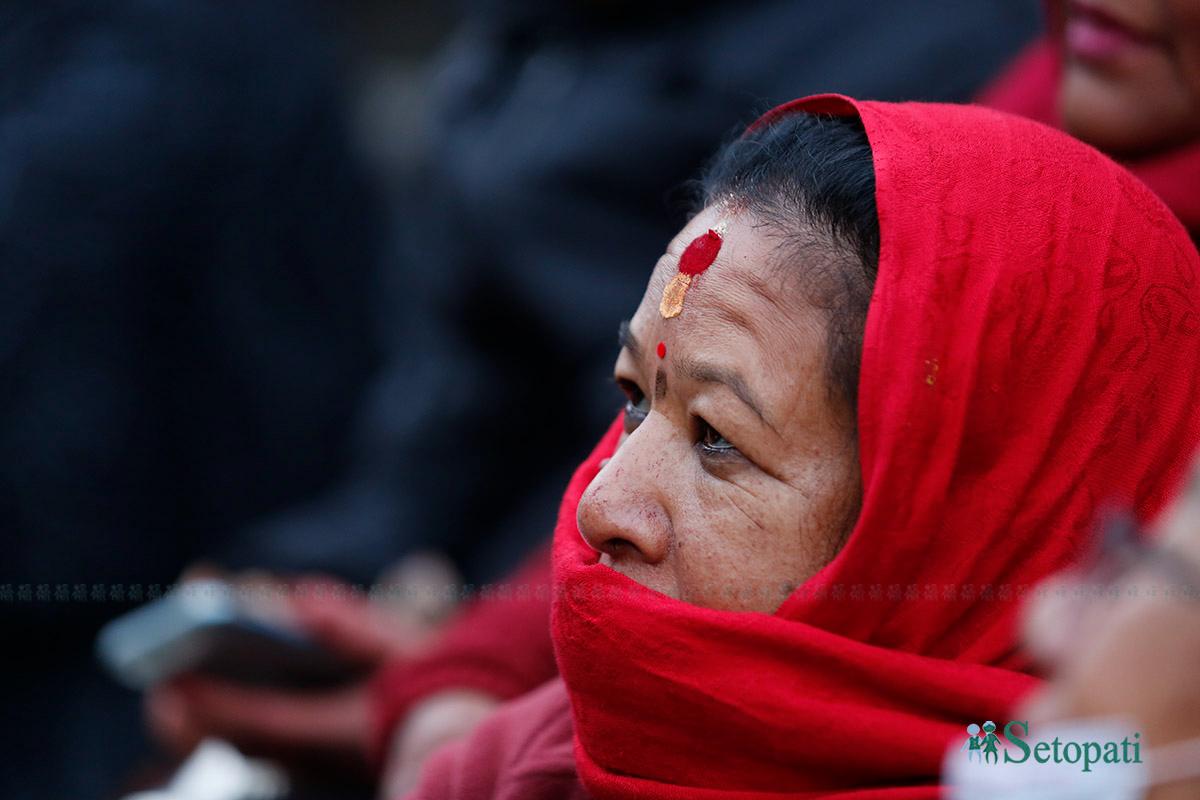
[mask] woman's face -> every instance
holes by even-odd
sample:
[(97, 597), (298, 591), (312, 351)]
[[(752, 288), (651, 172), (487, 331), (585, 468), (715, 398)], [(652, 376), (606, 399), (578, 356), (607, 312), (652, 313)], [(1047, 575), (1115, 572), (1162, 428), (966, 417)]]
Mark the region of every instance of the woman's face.
[[(719, 609), (773, 612), (794, 588), (831, 560), (854, 523), (861, 492), (854, 424), (847, 404), (832, 392), (826, 374), (826, 315), (802, 300), (800, 293), (775, 265), (777, 244), (745, 214), (731, 214), (722, 206), (705, 209), (678, 234), (656, 266), (637, 312), (622, 332), (623, 343), (614, 374), (627, 399), (624, 434), (617, 449), (588, 488), (578, 508), (578, 525), (586, 541), (601, 553), (601, 562), (650, 588), (688, 603)], [(722, 221), (727, 225), (718, 258), (687, 292), (681, 315), (665, 321), (658, 310), (662, 293), (688, 243)], [(660, 341), (665, 345), (665, 358), (658, 355)]]
[(1053, 0), (1051, 17), (1062, 24), (1065, 60), (1058, 105), (1068, 132), (1102, 149), (1120, 155), (1132, 155), (1174, 146), (1200, 137), (1200, 3), (1196, 0)]

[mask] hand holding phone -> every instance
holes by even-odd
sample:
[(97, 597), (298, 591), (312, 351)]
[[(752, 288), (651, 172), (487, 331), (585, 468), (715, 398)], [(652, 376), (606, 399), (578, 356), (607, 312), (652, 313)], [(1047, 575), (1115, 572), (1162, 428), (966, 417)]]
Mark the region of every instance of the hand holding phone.
[(109, 623), (100, 633), (97, 640), (98, 657), (116, 679), (133, 689), (144, 689), (182, 673), (198, 673), (246, 684), (296, 688), (327, 687), (350, 681), (362, 671), (362, 664), (325, 646), (289, 614), (281, 613), (266, 594), (246, 590), (223, 580), (209, 579), (186, 582), (164, 597), (132, 611)]
[[(306, 578), (284, 585), (277, 581), (242, 576), (226, 579), (226, 583), (245, 589), (273, 587), (264, 591), (242, 591), (241, 598), (270, 598), (251, 615), (286, 629), (288, 638), (296, 632), (356, 668), (356, 675), (346, 683), (315, 681), (309, 668), (286, 667), (287, 674), (257, 668), (247, 681), (242, 679), (248, 649), (234, 645), (236, 668), (228, 671), (219, 658), (214, 662), (193, 656), (175, 660), (180, 650), (141, 645), (145, 658), (114, 657), (112, 666), (126, 674), (125, 683), (147, 687), (144, 706), (148, 729), (168, 751), (184, 756), (207, 736), (226, 739), (248, 754), (265, 755), (289, 764), (343, 766), (358, 774), (367, 774), (367, 749), (371, 732), (367, 686), (371, 672), (385, 661), (418, 655), (435, 632), (420, 614), (392, 604), (379, 603), (328, 578)], [(169, 609), (138, 626), (161, 627), (172, 635), (156, 634), (149, 641), (180, 640), (182, 630), (204, 631), (210, 627), (193, 622), (177, 625), (181, 609)], [(186, 618), (229, 619), (209, 609), (184, 608)], [(119, 639), (105, 639), (100, 651), (126, 652)], [(290, 639), (274, 655), (290, 651)], [(210, 657), (222, 647), (208, 644)], [(203, 592), (192, 602), (206, 602)], [(279, 642), (273, 630), (271, 648)]]

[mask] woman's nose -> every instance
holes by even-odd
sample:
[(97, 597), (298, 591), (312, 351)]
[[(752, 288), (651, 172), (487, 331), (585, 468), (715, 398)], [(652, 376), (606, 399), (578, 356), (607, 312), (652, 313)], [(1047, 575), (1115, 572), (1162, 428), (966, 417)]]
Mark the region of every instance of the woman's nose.
[(583, 537), (591, 547), (610, 556), (615, 561), (634, 560), (652, 564), (660, 562), (668, 552), (672, 529), (669, 515), (662, 501), (663, 448), (653, 446), (654, 431), (645, 428), (652, 422), (648, 418), (638, 430), (628, 437), (588, 487), (578, 506), (577, 523)]

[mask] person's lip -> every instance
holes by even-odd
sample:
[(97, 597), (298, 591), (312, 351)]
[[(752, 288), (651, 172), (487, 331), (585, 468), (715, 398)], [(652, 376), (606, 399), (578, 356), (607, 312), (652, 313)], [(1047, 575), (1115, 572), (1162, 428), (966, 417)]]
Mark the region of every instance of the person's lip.
[(1097, 63), (1113, 62), (1136, 50), (1148, 48), (1156, 43), (1155, 37), (1097, 4), (1083, 0), (1071, 0), (1067, 3), (1064, 36), (1065, 46), (1069, 54), (1088, 62)]

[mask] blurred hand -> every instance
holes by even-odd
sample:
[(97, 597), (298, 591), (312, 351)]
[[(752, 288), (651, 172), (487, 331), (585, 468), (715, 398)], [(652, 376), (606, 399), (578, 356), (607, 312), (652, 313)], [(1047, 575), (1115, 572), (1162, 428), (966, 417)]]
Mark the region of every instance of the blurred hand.
[[(311, 691), (270, 689), (194, 674), (183, 674), (148, 691), (143, 709), (148, 727), (155, 738), (170, 751), (183, 756), (204, 738), (211, 736), (227, 740), (246, 753), (274, 758), (284, 762), (345, 767), (366, 772), (370, 731), (367, 684), (371, 671), (387, 659), (416, 656), (427, 646), (435, 627), (423, 615), (400, 606), (379, 604), (337, 582), (323, 578), (306, 578), (281, 587), (279, 580), (262, 574), (249, 574), (230, 581), (249, 595), (271, 598), (270, 615), (285, 615), (347, 661), (363, 666), (363, 679), (335, 689)], [(210, 568), (185, 572), (184, 580), (213, 576)]]
[(466, 736), (499, 704), (498, 700), (480, 692), (464, 689), (449, 690), (432, 695), (413, 707), (399, 731), (394, 736), (385, 766), (379, 794), (380, 800), (396, 800), (407, 795), (416, 786), (424, 763), (438, 748)]
[[(1194, 593), (1200, 591), (1200, 459), (1193, 467), (1191, 480), (1157, 522), (1157, 535), (1142, 554), (1130, 557), (1121, 570), (1107, 573), (1103, 583), (1078, 570), (1053, 577), (1026, 610), (1023, 629), (1025, 646), (1053, 676), (1043, 689), (1026, 699), (1014, 718), (1030, 720), (1035, 729), (1046, 721), (1097, 718), (1133, 718), (1142, 737), (1143, 755), (1177, 742), (1200, 741), (1200, 611)], [(1200, 797), (1200, 777), (1152, 787), (1145, 795), (1150, 800), (1169, 800)], [(1190, 770), (1180, 770), (1177, 775), (1195, 775), (1193, 755)], [(1164, 769), (1161, 757), (1155, 770)]]

